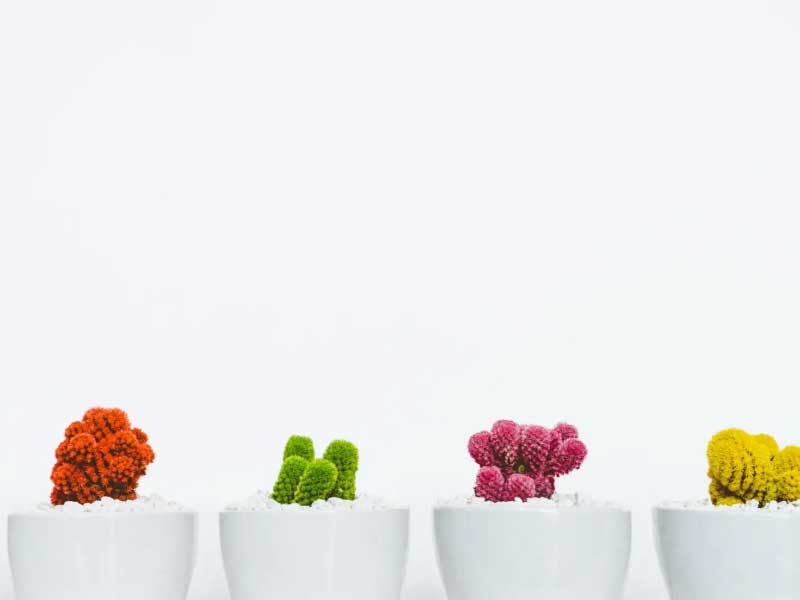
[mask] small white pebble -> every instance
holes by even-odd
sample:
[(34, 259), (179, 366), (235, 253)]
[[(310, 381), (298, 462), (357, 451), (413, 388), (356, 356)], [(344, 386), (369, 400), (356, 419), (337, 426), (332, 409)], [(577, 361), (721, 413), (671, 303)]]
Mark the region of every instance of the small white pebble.
[(800, 514), (800, 501), (790, 502), (779, 502), (773, 501), (761, 508), (757, 500), (751, 500), (746, 503), (729, 506), (725, 505), (715, 505), (707, 498), (697, 500), (679, 501), (665, 501), (659, 504), (658, 507), (666, 508), (692, 510), (698, 510), (722, 512), (735, 512), (756, 514), (757, 513), (773, 513), (777, 512), (786, 513), (795, 513)]
[(327, 500), (317, 500), (310, 506), (301, 506), (297, 504), (280, 504), (264, 492), (259, 491), (245, 500), (235, 503), (228, 504), (225, 508), (229, 511), (286, 511), (295, 512), (312, 510), (329, 512), (334, 511), (363, 511), (392, 509), (392, 505), (380, 498), (363, 495), (359, 495), (356, 499), (351, 501), (338, 498), (331, 498)]
[(484, 510), (490, 510), (494, 508), (507, 508), (512, 507), (519, 510), (533, 510), (545, 508), (563, 508), (580, 507), (603, 508), (620, 508), (616, 505), (608, 502), (601, 502), (593, 500), (586, 495), (568, 494), (560, 494), (556, 493), (550, 498), (533, 498), (523, 501), (518, 498), (508, 502), (490, 502), (483, 498), (472, 495), (468, 496), (460, 496), (450, 499), (440, 500), (437, 506), (450, 507), (471, 506), (478, 507)]
[(63, 513), (73, 514), (83, 512), (83, 508), (81, 504), (73, 501), (69, 501), (63, 504)]
[(319, 499), (312, 503), (311, 507), (316, 510), (323, 511), (331, 511), (336, 508), (331, 504), (325, 500)]
[(82, 504), (70, 501), (60, 505), (54, 505), (46, 503), (39, 504), (35, 509), (40, 512), (61, 513), (68, 514), (91, 513), (136, 512), (177, 512), (185, 510), (183, 506), (175, 502), (169, 502), (157, 495), (149, 496), (140, 495), (137, 499), (124, 501), (106, 497), (90, 503)]

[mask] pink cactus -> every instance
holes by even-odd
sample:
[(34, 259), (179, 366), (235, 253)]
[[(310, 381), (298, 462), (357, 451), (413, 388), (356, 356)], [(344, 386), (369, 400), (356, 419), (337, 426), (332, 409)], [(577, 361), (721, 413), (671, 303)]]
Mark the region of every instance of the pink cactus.
[(551, 497), (555, 490), (555, 478), (580, 467), (587, 454), (586, 446), (578, 438), (577, 428), (562, 422), (551, 429), (536, 425), (522, 426), (510, 420), (496, 421), (490, 432), (484, 431), (474, 434), (468, 442), (469, 453), (480, 467), (475, 484), (475, 494), (492, 502), (511, 501), (518, 497), (524, 501), (533, 497)]

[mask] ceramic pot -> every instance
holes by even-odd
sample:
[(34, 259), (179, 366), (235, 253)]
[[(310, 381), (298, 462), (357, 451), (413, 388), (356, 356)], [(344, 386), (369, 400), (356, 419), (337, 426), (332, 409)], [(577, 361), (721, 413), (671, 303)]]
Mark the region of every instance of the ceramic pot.
[(800, 513), (708, 509), (654, 508), (655, 538), (661, 569), (672, 600), (800, 600)]
[(8, 519), (8, 546), (10, 563), (17, 600), (177, 600), (185, 600), (190, 582), (196, 556), (197, 514), (192, 512), (143, 513), (43, 513), (11, 514)]
[(409, 517), (408, 509), (383, 509), (359, 511), (256, 511), (248, 512), (228, 511), (220, 513), (220, 540), (231, 600), (395, 600), (399, 600), (407, 562)]
[(440, 507), (434, 509), (434, 528), (438, 563), (449, 600), (620, 600), (629, 562), (631, 522), (629, 511), (610, 508), (555, 507), (529, 508), (500, 503), (491, 507)]

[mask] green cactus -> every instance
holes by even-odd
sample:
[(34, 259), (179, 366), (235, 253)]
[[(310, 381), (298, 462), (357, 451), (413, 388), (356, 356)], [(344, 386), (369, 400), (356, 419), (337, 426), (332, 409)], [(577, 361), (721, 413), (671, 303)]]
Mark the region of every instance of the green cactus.
[(298, 484), (294, 500), (297, 504), (308, 506), (318, 499), (327, 499), (336, 484), (338, 472), (336, 466), (330, 461), (323, 458), (310, 462), (306, 468)]
[(356, 472), (358, 468), (358, 450), (356, 446), (350, 442), (343, 440), (334, 440), (329, 445), (324, 454), (324, 458), (330, 461), (336, 466), (338, 473), (337, 479), (331, 495), (340, 498), (347, 500), (355, 500), (355, 489)]
[(272, 498), (282, 504), (289, 504), (293, 502), (298, 485), (310, 461), (300, 456), (289, 456), (284, 461), (277, 480), (273, 488)]
[(314, 460), (314, 448), (312, 438), (296, 435), (292, 435), (287, 441), (285, 447), (283, 456), (284, 460), (291, 456), (298, 456), (303, 458), (307, 461), (310, 461)]
[(307, 506), (316, 500), (336, 497), (348, 500), (355, 500), (355, 479), (358, 466), (358, 451), (355, 445), (345, 440), (333, 440), (326, 450), (323, 458), (315, 460), (313, 441), (308, 437), (293, 435), (288, 440), (285, 446), (283, 463), (271, 495), (273, 499), (282, 504), (296, 503)]

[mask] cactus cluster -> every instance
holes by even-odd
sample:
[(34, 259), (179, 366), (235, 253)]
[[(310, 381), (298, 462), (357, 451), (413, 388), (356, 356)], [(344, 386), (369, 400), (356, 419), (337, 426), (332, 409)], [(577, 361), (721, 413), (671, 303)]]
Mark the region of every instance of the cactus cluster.
[(709, 495), (714, 505), (732, 505), (745, 503), (754, 500), (763, 506), (773, 501), (791, 502), (800, 499), (800, 446), (787, 446), (781, 450), (775, 439), (766, 434), (752, 435), (740, 429), (732, 428), (718, 432), (710, 439), (707, 450), (709, 485)]
[(354, 500), (356, 493), (355, 482), (358, 465), (358, 450), (352, 443), (344, 440), (334, 440), (328, 446), (322, 458), (315, 458), (313, 442), (309, 437), (294, 435), (288, 439), (284, 451), (282, 467), (273, 488), (272, 498), (282, 504), (296, 503), (307, 507), (317, 500), (335, 497), (347, 500)]
[(51, 479), (54, 485), (51, 495), (52, 504), (60, 505), (68, 501), (91, 503), (105, 496), (120, 500), (135, 500), (139, 478), (145, 474), (147, 466), (154, 461), (155, 455), (148, 443), (148, 437), (141, 429), (131, 427), (127, 414), (118, 408), (92, 408), (86, 412), (81, 421), (74, 422), (66, 428), (65, 438), (55, 450), (56, 462), (52, 470)]
[(586, 446), (578, 438), (577, 428), (563, 422), (550, 429), (536, 425), (521, 425), (509, 420), (500, 420), (495, 423), (490, 431), (482, 431), (473, 435), (468, 442), (468, 452), (480, 467), (475, 484), (475, 494), (492, 502), (509, 501), (519, 498), (525, 501), (534, 497), (551, 497), (555, 490), (555, 478), (580, 467), (587, 454)]

